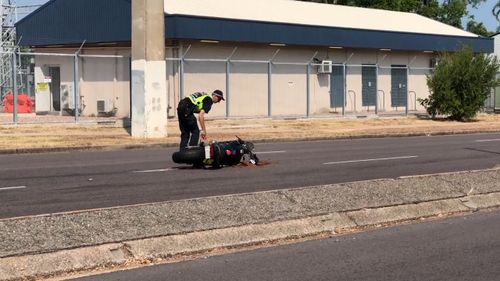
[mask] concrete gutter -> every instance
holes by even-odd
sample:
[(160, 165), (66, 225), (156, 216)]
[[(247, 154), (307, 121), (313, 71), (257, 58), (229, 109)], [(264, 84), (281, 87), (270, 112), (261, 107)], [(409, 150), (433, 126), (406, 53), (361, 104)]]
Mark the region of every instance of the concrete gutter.
[(108, 268), (125, 267), (131, 264), (153, 263), (181, 255), (190, 255), (208, 252), (215, 249), (241, 247), (265, 243), (381, 226), (394, 223), (500, 207), (500, 169), (368, 181), (214, 197), (121, 207), (0, 220), (0, 280), (20, 280), (48, 277), (77, 272)]

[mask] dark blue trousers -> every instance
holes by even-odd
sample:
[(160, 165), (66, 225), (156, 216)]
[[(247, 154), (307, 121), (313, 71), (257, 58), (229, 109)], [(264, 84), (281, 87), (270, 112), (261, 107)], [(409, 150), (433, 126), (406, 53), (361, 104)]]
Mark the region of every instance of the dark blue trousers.
[(198, 146), (200, 131), (197, 122), (197, 120), (191, 108), (182, 101), (181, 101), (177, 109), (179, 125), (179, 128), (181, 133), (180, 150), (186, 149), (188, 145), (191, 146)]

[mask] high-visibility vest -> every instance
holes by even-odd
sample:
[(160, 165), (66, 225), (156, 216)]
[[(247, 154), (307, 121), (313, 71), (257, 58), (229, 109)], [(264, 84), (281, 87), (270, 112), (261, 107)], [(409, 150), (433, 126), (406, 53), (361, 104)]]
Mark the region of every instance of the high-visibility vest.
[(206, 97), (210, 97), (208, 94), (204, 93), (196, 92), (198, 93), (195, 93), (190, 96), (189, 97), (190, 101), (196, 106), (194, 111), (195, 113), (199, 113), (202, 110), (203, 106), (203, 101)]

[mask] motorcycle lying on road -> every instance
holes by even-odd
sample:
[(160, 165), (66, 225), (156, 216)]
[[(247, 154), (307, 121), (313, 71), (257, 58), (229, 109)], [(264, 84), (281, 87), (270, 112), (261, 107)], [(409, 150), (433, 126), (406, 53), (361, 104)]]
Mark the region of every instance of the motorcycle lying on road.
[(225, 166), (234, 166), (239, 164), (240, 162), (248, 160), (251, 164), (258, 165), (259, 159), (254, 152), (254, 144), (243, 140), (237, 136), (237, 140), (220, 142), (213, 141), (207, 144), (203, 143), (196, 147), (188, 147), (187, 149), (176, 152), (172, 155), (172, 159), (175, 163), (182, 164), (189, 164), (195, 167), (200, 167), (210, 166), (214, 168), (219, 168)]

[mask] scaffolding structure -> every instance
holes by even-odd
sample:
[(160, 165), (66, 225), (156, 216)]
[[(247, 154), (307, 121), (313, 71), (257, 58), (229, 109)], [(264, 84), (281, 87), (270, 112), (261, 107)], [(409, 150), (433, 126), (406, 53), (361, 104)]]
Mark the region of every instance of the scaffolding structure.
[[(5, 95), (13, 91), (14, 80), (15, 82), (16, 80), (17, 88), (29, 93), (30, 91), (30, 82), (26, 79), (31, 75), (32, 75), (29, 63), (25, 61), (23, 62), (20, 57), (16, 60), (14, 56), (15, 53), (21, 51), (17, 48), (20, 43), (15, 40), (22, 40), (22, 38), (16, 39), (16, 32), (15, 25), (18, 20), (29, 14), (41, 6), (42, 5), (30, 5), (18, 6), (15, 0), (0, 0), (0, 26), (1, 30), (0, 43), (0, 104), (1, 104)], [(14, 77), (14, 73), (18, 76), (20, 77)]]
[(0, 0), (0, 24), (1, 28), (0, 47), (0, 97), (3, 98), (3, 96), (7, 90), (12, 88), (13, 84), (13, 75), (12, 58), (16, 44), (15, 24), (17, 20), (16, 8), (16, 4), (14, 0)]

